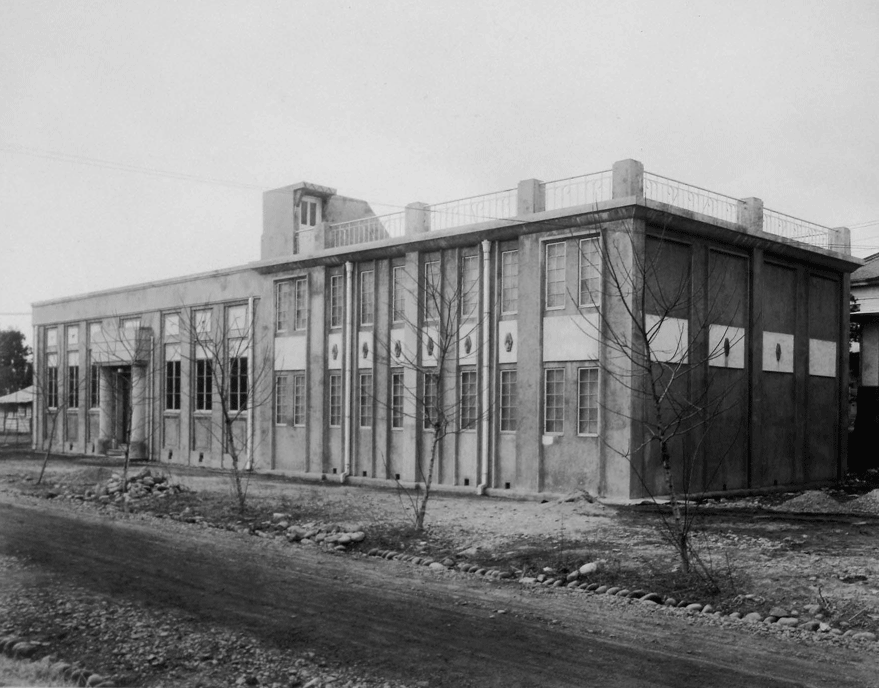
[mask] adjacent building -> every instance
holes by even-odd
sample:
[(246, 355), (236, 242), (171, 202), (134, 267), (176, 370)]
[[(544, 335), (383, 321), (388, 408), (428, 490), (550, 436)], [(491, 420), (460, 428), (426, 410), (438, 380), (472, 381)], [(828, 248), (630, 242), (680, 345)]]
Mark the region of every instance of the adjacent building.
[[(105, 454), (127, 443), (132, 455), (165, 462), (226, 467), (231, 431), (253, 469), (352, 482), (422, 481), (433, 441), (429, 404), (444, 399), (453, 428), (440, 445), (433, 479), (444, 487), (483, 492), (556, 493), (580, 489), (619, 500), (664, 492), (658, 445), (645, 439), (659, 414), (679, 414), (672, 447), (676, 476), (689, 493), (706, 493), (814, 484), (836, 479), (846, 470), (849, 274), (862, 263), (851, 257), (848, 229), (824, 227), (767, 209), (759, 198), (732, 198), (644, 171), (639, 161), (624, 160), (601, 172), (550, 182), (531, 179), (503, 191), (440, 204), (412, 203), (395, 213), (377, 216), (366, 201), (343, 197), (330, 187), (305, 182), (264, 193), (261, 260), (235, 268), (34, 304), (37, 382), (34, 443), (44, 447), (54, 426), (54, 445), (67, 452)], [(672, 382), (658, 407), (652, 404), (654, 384)]]

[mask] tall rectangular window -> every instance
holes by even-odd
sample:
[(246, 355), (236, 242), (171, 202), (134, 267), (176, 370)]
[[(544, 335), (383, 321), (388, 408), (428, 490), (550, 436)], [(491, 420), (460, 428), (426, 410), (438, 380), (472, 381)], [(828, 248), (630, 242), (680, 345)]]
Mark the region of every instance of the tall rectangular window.
[(180, 348), (179, 344), (165, 345), (165, 410), (180, 410), (181, 406), (181, 361)]
[(304, 372), (300, 372), (293, 375), (293, 410), (292, 416), (294, 426), (305, 426), (305, 418), (306, 380)]
[(463, 257), (462, 262), (461, 289), (461, 314), (462, 318), (470, 318), (475, 316), (478, 307), (479, 299), (479, 255), (469, 255)]
[(100, 404), (100, 377), (101, 367), (93, 363), (90, 366), (89, 393), (89, 408), (99, 408)]
[(517, 431), (517, 370), (500, 370), (500, 431)]
[(579, 368), (578, 373), (578, 433), (582, 435), (598, 435), (598, 414), (599, 410), (598, 399), (598, 368), (593, 366), (588, 368)]
[(368, 428), (372, 426), (373, 405), (373, 377), (372, 373), (361, 373), (359, 376), (359, 426), (362, 428)]
[(206, 358), (196, 358), (195, 391), (195, 411), (212, 411), (213, 374), (213, 368), (210, 360)]
[(275, 310), (276, 332), (281, 333), (287, 332), (290, 327), (290, 315), (293, 285), (290, 281), (279, 282), (276, 286), (276, 295)]
[(441, 285), (440, 274), (440, 261), (430, 261), (425, 263), (424, 268), (424, 291), (423, 289), (425, 319), (430, 320), (435, 320), (439, 318), (440, 314), (440, 301), (441, 297), (440, 290)]
[(545, 432), (549, 434), (562, 434), (564, 430), (564, 394), (565, 372), (563, 368), (550, 368), (545, 371), (544, 413), (545, 419)]
[(59, 403), (58, 370), (58, 353), (51, 353), (47, 355), (47, 369), (46, 371), (47, 383), (46, 387), (47, 407), (53, 409), (58, 408)]
[(167, 314), (163, 316), (163, 335), (165, 340), (173, 340), (179, 338), (179, 314), (174, 313), (172, 314)]
[(341, 374), (332, 372), (329, 376), (329, 425), (332, 427), (341, 427), (341, 414), (342, 405), (341, 399), (342, 395)]
[(247, 305), (230, 306), (227, 310), (227, 334), (231, 336), (242, 336), (247, 333), (248, 327), (248, 318)]
[(56, 327), (46, 329), (46, 344), (47, 348), (53, 348), (57, 347), (58, 343), (58, 331)]
[(399, 429), (403, 427), (403, 416), (404, 412), (403, 408), (404, 392), (404, 373), (400, 371), (396, 371), (392, 373), (391, 384), (391, 427), (395, 429)]
[(424, 375), (423, 386), (423, 397), (422, 401), (423, 411), (423, 428), (428, 429), (433, 428), (433, 424), (438, 418), (439, 412), (438, 405), (439, 401), (438, 392), (438, 375), (427, 371)]
[(278, 425), (287, 425), (290, 415), (289, 379), (287, 374), (282, 373), (276, 375), (275, 382), (275, 423)]
[(518, 274), (519, 270), (518, 261), (518, 250), (511, 250), (502, 252), (501, 281), (501, 309), (503, 314), (516, 313), (518, 308)]
[(563, 308), (565, 300), (566, 276), (565, 266), (566, 254), (566, 246), (564, 242), (546, 244), (546, 291), (545, 296), (547, 309)]
[(68, 352), (68, 359), (67, 394), (67, 407), (71, 410), (79, 407), (79, 375), (78, 352)]
[(399, 266), (392, 269), (392, 303), (393, 307), (392, 322), (401, 322), (405, 320), (405, 267)]
[(368, 270), (360, 273), (360, 325), (372, 325), (374, 321), (374, 271)]
[(77, 348), (79, 343), (79, 327), (76, 325), (72, 325), (67, 327), (67, 345), (68, 349)]
[(601, 258), (599, 243), (599, 238), (593, 238), (583, 239), (579, 242), (580, 246), (579, 267), (579, 306), (595, 306), (600, 304), (600, 292)]
[(299, 204), (300, 210), (300, 226), (305, 227), (315, 227), (318, 222), (318, 203), (316, 200), (308, 199), (302, 199)]
[(330, 277), (330, 328), (338, 328), (342, 327), (343, 321), (344, 275), (337, 274)]
[(210, 341), (212, 337), (212, 311), (208, 309), (196, 310), (193, 317), (194, 323), (194, 337), (197, 341), (202, 342)]
[(247, 408), (248, 386), (248, 358), (245, 356), (231, 356), (229, 363), (229, 409), (232, 411), (242, 411)]
[(298, 331), (305, 330), (307, 326), (307, 317), (308, 309), (307, 278), (302, 277), (294, 280), (294, 299), (293, 328)]
[(461, 429), (465, 430), (470, 429), (475, 429), (476, 425), (478, 412), (477, 401), (477, 372), (474, 370), (466, 370), (461, 372)]

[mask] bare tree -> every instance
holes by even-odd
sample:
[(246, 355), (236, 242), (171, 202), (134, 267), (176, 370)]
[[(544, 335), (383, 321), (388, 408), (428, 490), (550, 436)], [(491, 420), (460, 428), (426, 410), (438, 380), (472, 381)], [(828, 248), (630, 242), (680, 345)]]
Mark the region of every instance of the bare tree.
[[(379, 337), (378, 342), (391, 366), (415, 373), (408, 376), (402, 373), (392, 382), (390, 405), (387, 399), (374, 398), (377, 403), (388, 406), (395, 423), (406, 417), (421, 425), (422, 431), (431, 433), (430, 447), (426, 461), (416, 461), (416, 489), (408, 494), (416, 531), (423, 531), (437, 466), (446, 439), (467, 430), (474, 430), (489, 411), (487, 405), (488, 395), (482, 394), (490, 380), (483, 379), (478, 366), (460, 368), (463, 361), (476, 363), (484, 343), (480, 343), (480, 336), (487, 324), (484, 309), (480, 309), (480, 255), (474, 254), (461, 257), (460, 270), (443, 270), (441, 259), (425, 261), (419, 278), (401, 268), (394, 281), (394, 329), (407, 332), (403, 338)], [(419, 307), (403, 308), (403, 300)]]
[[(683, 573), (691, 573), (694, 563), (707, 573), (692, 544), (695, 510), (688, 497), (692, 490), (694, 475), (704, 468), (708, 485), (720, 469), (741, 428), (736, 428), (726, 446), (720, 446), (713, 436), (722, 424), (729, 424), (730, 411), (740, 404), (740, 384), (715, 379), (722, 368), (745, 368), (744, 339), (747, 289), (738, 290), (737, 260), (706, 252), (696, 261), (688, 246), (674, 241), (664, 230), (637, 233), (630, 222), (623, 228), (601, 228), (599, 235), (580, 241), (580, 293), (570, 295), (582, 303), (584, 291), (593, 290), (596, 320), (584, 322), (583, 329), (603, 343), (607, 352), (600, 366), (607, 381), (630, 394), (633, 403), (625, 409), (602, 407), (605, 413), (622, 415), (635, 428), (631, 445), (609, 447), (627, 459), (645, 490), (653, 499), (658, 494), (667, 497), (672, 517), (663, 516), (664, 536), (677, 552)], [(714, 466), (704, 460), (709, 449)], [(658, 468), (661, 479), (654, 477)]]

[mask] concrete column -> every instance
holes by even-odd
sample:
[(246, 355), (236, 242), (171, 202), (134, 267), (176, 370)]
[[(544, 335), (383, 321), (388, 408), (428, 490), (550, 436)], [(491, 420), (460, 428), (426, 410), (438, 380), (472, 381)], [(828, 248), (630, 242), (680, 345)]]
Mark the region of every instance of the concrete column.
[(545, 189), (542, 181), (535, 179), (528, 179), (519, 182), (517, 192), (517, 215), (522, 216), (544, 211), (545, 209)]
[(112, 439), (115, 402), (113, 379), (111, 369), (101, 365), (99, 383), (100, 390), (99, 415), (99, 436), (96, 449), (97, 453), (106, 454)]
[(407, 205), (404, 211), (405, 217), (405, 232), (406, 236), (421, 234), (429, 231), (430, 227), (430, 218), (429, 205), (424, 203), (416, 202)]
[(849, 414), (850, 410), (849, 393), (849, 351), (848, 340), (850, 332), (850, 295), (851, 277), (849, 273), (843, 273), (839, 305), (841, 313), (839, 339), (841, 345), (837, 347), (838, 356), (839, 406), (840, 411), (838, 437), (839, 438), (838, 451), (837, 478), (841, 479), (847, 474), (849, 463)]
[(143, 458), (145, 453), (147, 398), (146, 369), (141, 365), (133, 365), (131, 369), (131, 423), (129, 443), (129, 458)]
[(828, 247), (831, 251), (851, 255), (851, 233), (848, 227), (831, 228), (828, 232)]
[(763, 231), (763, 201), (755, 197), (749, 197), (738, 201), (738, 215), (737, 219), (738, 223), (744, 227), (746, 233), (752, 234)]
[(612, 195), (614, 199), (634, 197), (643, 201), (644, 193), (644, 167), (642, 163), (636, 160), (631, 159), (627, 159), (622, 161), (618, 161), (613, 164), (612, 172), (613, 178), (613, 190)]

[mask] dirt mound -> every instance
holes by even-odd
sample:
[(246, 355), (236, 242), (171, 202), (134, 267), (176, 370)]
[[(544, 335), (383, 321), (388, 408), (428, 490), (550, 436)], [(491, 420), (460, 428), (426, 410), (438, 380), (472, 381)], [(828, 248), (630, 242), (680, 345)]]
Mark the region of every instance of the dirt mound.
[(801, 513), (837, 513), (846, 511), (838, 502), (824, 492), (816, 490), (806, 492), (783, 503), (776, 507), (776, 510)]
[(847, 506), (853, 511), (866, 512), (879, 515), (879, 489), (875, 489), (870, 492), (859, 497), (851, 502)]

